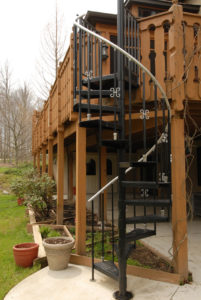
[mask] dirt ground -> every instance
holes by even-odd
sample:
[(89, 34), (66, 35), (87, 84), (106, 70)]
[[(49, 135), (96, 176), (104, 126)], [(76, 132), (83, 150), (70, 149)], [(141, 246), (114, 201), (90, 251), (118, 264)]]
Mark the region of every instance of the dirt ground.
[(145, 266), (150, 268), (167, 272), (173, 272), (173, 268), (172, 267), (168, 262), (156, 255), (150, 250), (149, 249), (142, 245), (137, 245), (136, 249), (133, 250), (129, 257), (130, 258), (137, 260), (139, 263)]

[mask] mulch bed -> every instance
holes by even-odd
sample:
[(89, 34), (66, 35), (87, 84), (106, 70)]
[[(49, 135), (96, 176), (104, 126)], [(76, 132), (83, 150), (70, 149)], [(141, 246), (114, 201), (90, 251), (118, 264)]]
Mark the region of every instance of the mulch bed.
[(142, 245), (138, 245), (137, 244), (136, 249), (133, 250), (130, 255), (129, 258), (136, 260), (141, 264), (146, 267), (167, 272), (169, 272), (173, 273), (173, 267), (166, 261), (152, 252), (151, 250), (146, 247)]

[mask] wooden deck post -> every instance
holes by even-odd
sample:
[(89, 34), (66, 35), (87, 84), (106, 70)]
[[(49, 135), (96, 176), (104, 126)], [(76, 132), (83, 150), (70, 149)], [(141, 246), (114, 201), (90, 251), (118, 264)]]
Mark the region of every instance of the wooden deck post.
[(34, 153), (33, 156), (33, 166), (35, 170), (36, 167), (36, 153)]
[(63, 196), (64, 186), (64, 130), (62, 126), (61, 125), (58, 129), (57, 142), (58, 142), (57, 147), (57, 177), (58, 175), (57, 182), (57, 224), (63, 224), (63, 220), (64, 204)]
[(46, 172), (46, 145), (43, 144), (42, 147), (42, 174)]
[(37, 153), (37, 169), (40, 175), (40, 148)]
[(72, 152), (69, 151), (68, 154), (68, 198), (71, 202), (73, 199), (73, 156)]
[(78, 123), (76, 126), (76, 253), (80, 255), (84, 255), (85, 253), (86, 231), (86, 128), (81, 128)]
[(185, 164), (185, 154), (184, 131), (184, 120), (179, 117), (175, 115), (172, 119), (171, 133), (172, 161), (172, 193), (173, 197), (172, 202), (172, 220), (173, 242), (173, 260), (175, 267), (176, 272), (182, 276), (184, 280), (188, 278), (188, 259), (187, 236), (187, 225), (186, 202), (186, 187)]
[[(102, 187), (107, 184), (107, 156), (106, 147), (101, 147), (101, 187)], [(106, 222), (107, 218), (107, 190), (105, 190), (104, 193), (104, 219)]]
[(51, 135), (48, 139), (48, 176), (52, 178), (53, 176), (53, 138)]
[(185, 150), (184, 127), (184, 121), (183, 117), (185, 94), (184, 84), (179, 84), (184, 71), (184, 57), (180, 54), (184, 52), (183, 37), (183, 13), (182, 6), (174, 4), (170, 10), (173, 14), (174, 18), (174, 22), (171, 24), (169, 32), (169, 52), (170, 54), (169, 75), (172, 80), (172, 88), (171, 92), (172, 104), (172, 109), (174, 110), (174, 114), (172, 118), (171, 133), (172, 170), (172, 220), (173, 242), (173, 261), (176, 272), (179, 273), (185, 281), (188, 277), (188, 259), (187, 236), (187, 226), (186, 203), (186, 189)]

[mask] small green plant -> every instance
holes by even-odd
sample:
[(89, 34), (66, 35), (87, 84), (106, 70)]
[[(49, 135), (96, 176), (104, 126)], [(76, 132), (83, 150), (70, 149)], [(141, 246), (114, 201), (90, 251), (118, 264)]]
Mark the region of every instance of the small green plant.
[(57, 237), (62, 235), (58, 232), (59, 231), (54, 230), (50, 230), (50, 233), (49, 231), (48, 237)]
[(50, 231), (50, 228), (45, 226), (41, 226), (40, 228), (40, 232), (43, 239), (46, 238), (47, 238), (48, 235)]
[(40, 232), (43, 239), (50, 237), (54, 237), (61, 236), (61, 235), (58, 231), (54, 230), (47, 226), (41, 226), (40, 228)]

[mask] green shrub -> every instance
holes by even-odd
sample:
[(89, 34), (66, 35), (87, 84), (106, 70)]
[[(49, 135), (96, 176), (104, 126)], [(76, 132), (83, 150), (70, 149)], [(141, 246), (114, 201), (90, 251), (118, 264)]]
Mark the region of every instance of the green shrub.
[(17, 196), (25, 199), (25, 204), (31, 206), (35, 213), (36, 217), (43, 219), (49, 217), (50, 212), (52, 208), (52, 198), (56, 191), (56, 186), (55, 181), (46, 174), (40, 176), (36, 170), (32, 168), (33, 169), (25, 170), (22, 177), (16, 179), (12, 184), (12, 190)]
[(40, 232), (43, 239), (50, 237), (54, 237), (61, 236), (61, 235), (58, 231), (54, 230), (47, 226), (41, 226), (40, 228)]

